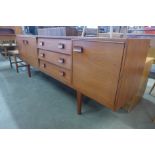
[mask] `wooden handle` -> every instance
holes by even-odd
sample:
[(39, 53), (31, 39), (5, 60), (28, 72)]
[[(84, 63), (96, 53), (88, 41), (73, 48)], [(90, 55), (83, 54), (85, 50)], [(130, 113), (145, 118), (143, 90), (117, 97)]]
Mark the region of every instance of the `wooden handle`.
[(58, 62), (62, 64), (63, 63), (66, 61), (62, 58), (60, 58), (59, 57)]
[(60, 76), (65, 76), (65, 72), (64, 71), (60, 71)]
[(40, 46), (44, 46), (44, 42), (40, 42), (39, 44)]
[(43, 53), (40, 54), (41, 57), (45, 57), (45, 54)]
[(25, 43), (28, 44), (29, 43), (28, 40), (25, 40)]
[(46, 64), (42, 64), (42, 67), (45, 68), (46, 68)]
[(61, 43), (59, 43), (58, 46), (59, 49), (64, 49), (65, 45)]
[(82, 53), (83, 52), (83, 48), (78, 46), (74, 46), (76, 47), (73, 47), (73, 52)]
[(26, 46), (28, 44), (28, 40), (23, 40), (23, 42)]

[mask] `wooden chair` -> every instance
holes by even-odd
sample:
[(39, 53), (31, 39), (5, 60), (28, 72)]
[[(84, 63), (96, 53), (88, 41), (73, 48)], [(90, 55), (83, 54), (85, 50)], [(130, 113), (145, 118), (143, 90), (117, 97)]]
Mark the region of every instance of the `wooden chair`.
[[(31, 77), (30, 65), (25, 63), (20, 59), (19, 55), (19, 51), (17, 50), (8, 50), (8, 56), (10, 64), (11, 69), (13, 66), (11, 65), (15, 64), (16, 68), (16, 72), (19, 73), (19, 67), (27, 67), (28, 76)], [(13, 62), (12, 58), (13, 56), (14, 60)]]

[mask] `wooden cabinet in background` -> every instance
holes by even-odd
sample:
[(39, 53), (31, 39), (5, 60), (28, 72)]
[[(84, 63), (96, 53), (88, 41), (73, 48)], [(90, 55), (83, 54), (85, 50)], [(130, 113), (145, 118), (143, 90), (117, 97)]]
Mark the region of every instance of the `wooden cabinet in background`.
[(11, 29), (15, 32), (13, 33), (17, 35), (18, 33), (18, 35), (21, 34), (22, 34), (22, 26), (0, 26), (0, 29)]

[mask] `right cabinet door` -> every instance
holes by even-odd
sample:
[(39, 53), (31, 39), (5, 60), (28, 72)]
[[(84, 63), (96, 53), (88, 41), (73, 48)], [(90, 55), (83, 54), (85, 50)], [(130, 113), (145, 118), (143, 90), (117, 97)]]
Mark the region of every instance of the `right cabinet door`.
[(119, 78), (123, 56), (124, 47), (124, 43), (106, 42), (91, 41), (77, 40), (78, 41), (73, 41), (73, 84), (76, 89), (85, 95), (91, 98), (112, 109), (113, 109), (115, 100), (116, 94)]

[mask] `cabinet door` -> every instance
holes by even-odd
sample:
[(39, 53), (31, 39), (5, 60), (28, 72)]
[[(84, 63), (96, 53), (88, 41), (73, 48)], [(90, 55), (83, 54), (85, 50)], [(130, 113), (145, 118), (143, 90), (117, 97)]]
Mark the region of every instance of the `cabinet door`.
[(22, 59), (29, 64), (35, 67), (38, 67), (38, 62), (37, 51), (36, 38), (30, 37), (17, 37), (17, 42), (19, 47), (19, 51), (21, 59)]
[(24, 50), (25, 49), (26, 50), (27, 58), (27, 62), (31, 65), (35, 67), (38, 67), (38, 62), (37, 47), (36, 38), (30, 37), (26, 37), (24, 38), (25, 44)]
[(24, 42), (23, 38), (17, 36), (16, 40), (17, 42), (19, 53), (21, 59), (25, 61), (27, 60), (27, 56), (24, 43), (23, 40)]
[(115, 100), (120, 71), (123, 54), (124, 47), (124, 43), (104, 42), (86, 41), (82, 41), (78, 40), (80, 41), (73, 41), (73, 84), (75, 88), (85, 95), (105, 105), (110, 108), (113, 108)]

